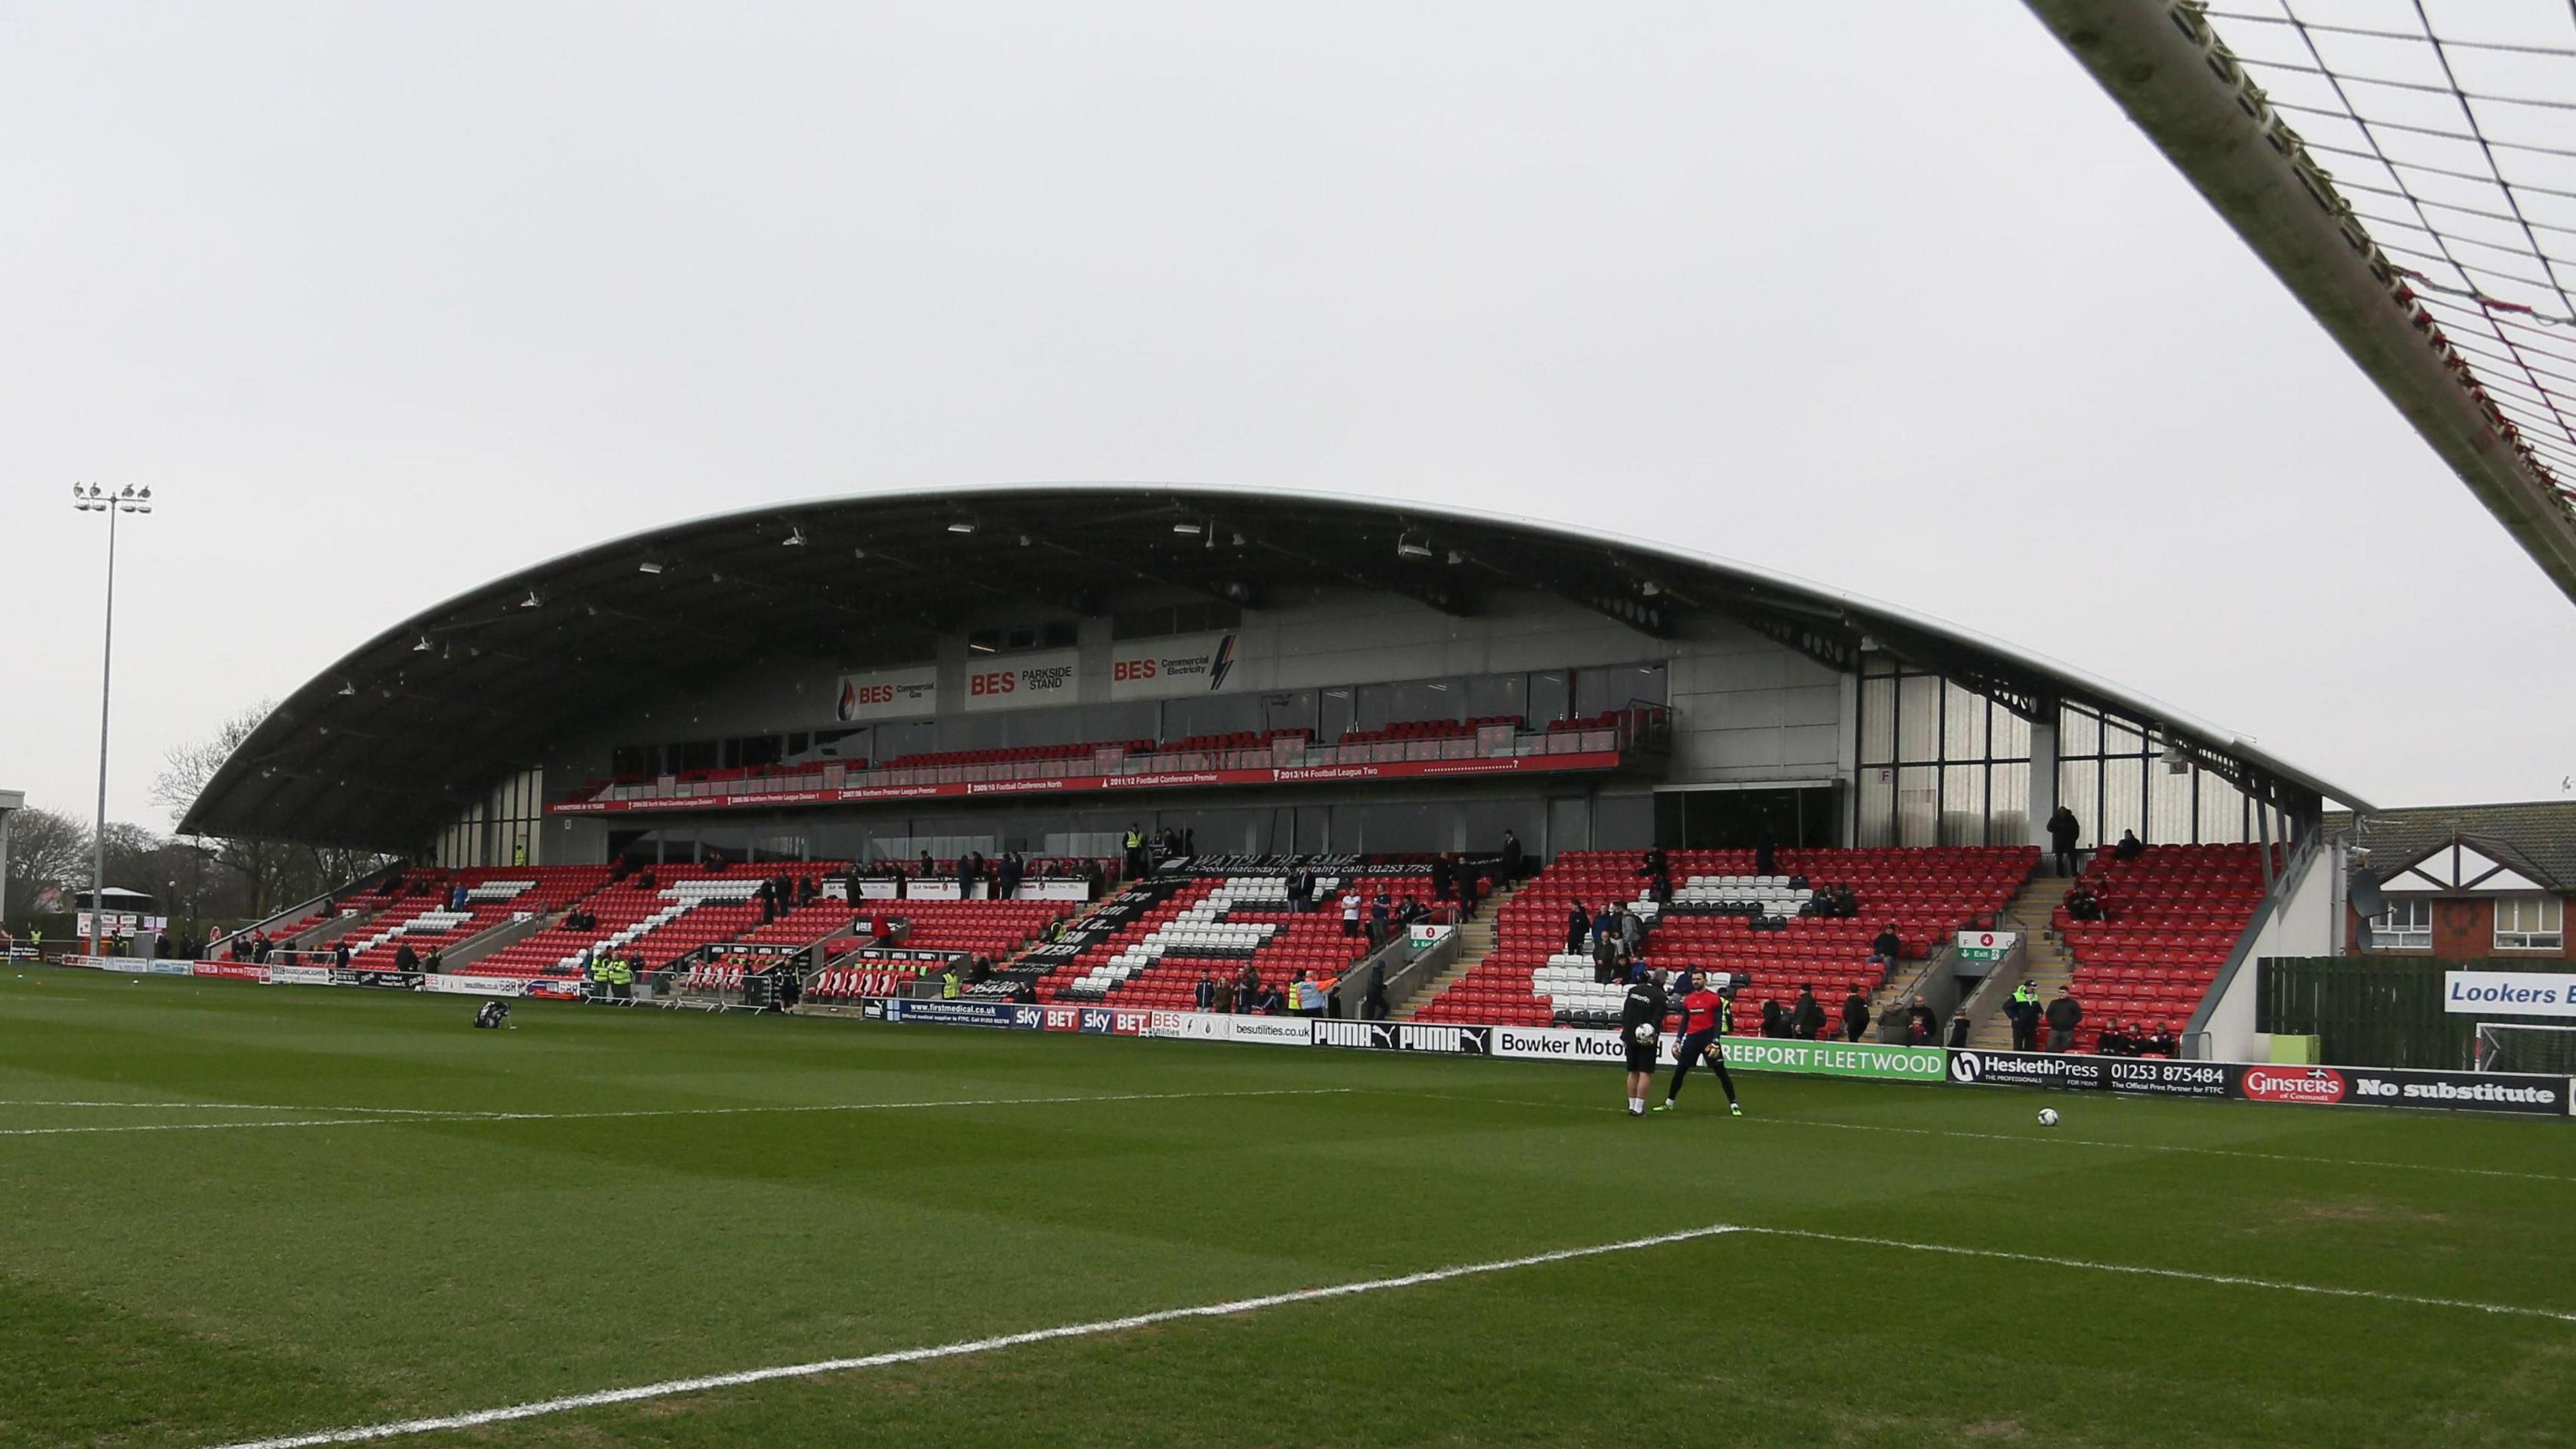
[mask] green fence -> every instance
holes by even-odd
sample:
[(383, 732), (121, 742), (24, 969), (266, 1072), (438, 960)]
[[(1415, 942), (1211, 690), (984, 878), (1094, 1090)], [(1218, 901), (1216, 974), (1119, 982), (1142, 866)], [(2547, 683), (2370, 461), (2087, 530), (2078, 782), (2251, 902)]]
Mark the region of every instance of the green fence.
[(2528, 961), (2447, 962), (2407, 957), (2361, 956), (2333, 958), (2263, 958), (2258, 961), (2256, 1031), (2319, 1036), (2322, 1059), (2326, 1064), (2437, 1069), (2473, 1069), (2478, 1021), (2553, 1020), (2494, 1015), (2448, 1014), (2443, 1007), (2444, 972), (2468, 969), (2508, 970), (2529, 969)]

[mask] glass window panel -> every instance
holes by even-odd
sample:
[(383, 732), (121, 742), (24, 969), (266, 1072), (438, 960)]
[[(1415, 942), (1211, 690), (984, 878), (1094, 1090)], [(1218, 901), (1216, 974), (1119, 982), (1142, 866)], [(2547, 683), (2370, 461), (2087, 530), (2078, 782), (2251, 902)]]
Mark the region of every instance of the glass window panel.
[(2031, 750), (2029, 721), (1997, 705), (1990, 715), (1991, 738), (1989, 746), (1992, 758), (2000, 760), (2028, 760)]
[(1546, 722), (1569, 717), (1570, 707), (1568, 671), (1541, 671), (1530, 676), (1527, 706), (1528, 718), (1533, 725), (1542, 725)]
[(2106, 844), (2117, 841), (2123, 830), (2145, 832), (2144, 766), (2148, 761), (2132, 758), (2106, 758), (2102, 764), (2103, 794), (2102, 818), (2096, 825), (2095, 841)]
[(2094, 755), (2100, 752), (2100, 721), (2091, 712), (2069, 704), (2060, 708), (2059, 743), (2061, 759)]
[(1989, 703), (1984, 697), (1951, 683), (1946, 690), (1941, 759), (1953, 762), (1987, 758)]
[(2153, 843), (2185, 842), (2192, 839), (2194, 794), (2196, 786), (2196, 771), (2187, 764), (2182, 774), (2173, 773), (2161, 758), (2151, 758), (2148, 765), (2148, 802), (2146, 828), (2141, 830), (2142, 838)]
[(2245, 799), (2225, 777), (2201, 770), (2197, 775), (2199, 795), (2197, 841), (2216, 843), (2240, 843), (2247, 839)]
[(2102, 722), (2102, 752), (2105, 756), (2138, 754), (2144, 751), (2146, 744), (2143, 734), (2135, 728), (2123, 722), (2105, 718)]
[(2385, 912), (2370, 921), (2370, 949), (2431, 950), (2431, 901), (2425, 898), (2390, 898)]
[(1897, 758), (1900, 763), (1929, 763), (1939, 760), (1940, 702), (1944, 682), (1935, 676), (1914, 675), (1900, 679), (1897, 721)]
[(1863, 678), (1859, 684), (1858, 706), (1860, 715), (1858, 764), (1893, 764), (1896, 682), (1892, 676), (1877, 675)]
[(2563, 945), (2563, 902), (2554, 896), (2499, 897), (2495, 903), (2495, 944), (2498, 949), (2523, 950), (2560, 950)]
[(2020, 844), (2033, 840), (2029, 809), (2030, 765), (2026, 759), (1992, 765), (1989, 778), (1988, 844)]
[(1863, 846), (1887, 846), (1895, 843), (1895, 769), (1891, 766), (1877, 766), (1859, 770), (1856, 830), (1856, 844)]
[(1942, 771), (1942, 798), (1940, 804), (1940, 843), (1946, 845), (1982, 845), (1986, 843), (1987, 819), (1985, 793), (1988, 767), (1982, 764), (1946, 765)]
[(2073, 812), (2081, 828), (2078, 837), (2079, 847), (2088, 846), (2098, 840), (2100, 765), (2098, 761), (2087, 759), (2067, 759), (2060, 763), (2058, 802)]
[(1897, 845), (1923, 846), (1938, 844), (1938, 768), (1933, 766), (1899, 766), (1897, 772)]

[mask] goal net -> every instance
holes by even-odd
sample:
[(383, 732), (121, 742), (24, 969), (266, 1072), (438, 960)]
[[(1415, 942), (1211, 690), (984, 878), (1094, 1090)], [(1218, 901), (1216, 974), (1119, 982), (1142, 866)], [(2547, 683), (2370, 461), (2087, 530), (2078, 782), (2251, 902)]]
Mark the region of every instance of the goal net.
[(2576, 1074), (2576, 1026), (2481, 1022), (2477, 1025), (2475, 1061), (2478, 1071), (2568, 1076)]

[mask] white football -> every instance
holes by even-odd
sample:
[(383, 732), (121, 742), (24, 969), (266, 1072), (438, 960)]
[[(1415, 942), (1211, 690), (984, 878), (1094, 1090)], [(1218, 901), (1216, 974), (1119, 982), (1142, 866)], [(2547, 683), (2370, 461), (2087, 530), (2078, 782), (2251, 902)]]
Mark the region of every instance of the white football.
[(2048, 1127), (2053, 1127), (2059, 1124), (2060, 1116), (2055, 1108), (2042, 1108), (2038, 1114), (2038, 1120), (2041, 1125)]
[(1653, 1023), (1640, 1022), (1633, 1028), (1632, 1035), (1635, 1042), (1640, 1045), (1650, 1045), (1655, 1041), (1658, 1034), (1657, 1028)]

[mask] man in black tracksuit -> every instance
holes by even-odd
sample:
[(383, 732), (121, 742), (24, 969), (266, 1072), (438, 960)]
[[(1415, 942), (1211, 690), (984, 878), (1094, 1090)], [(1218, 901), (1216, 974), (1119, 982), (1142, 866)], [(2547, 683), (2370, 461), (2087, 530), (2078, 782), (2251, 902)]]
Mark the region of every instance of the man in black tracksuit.
[(1647, 1112), (1646, 1098), (1658, 1061), (1658, 1049), (1664, 1019), (1669, 1009), (1667, 997), (1650, 970), (1640, 967), (1628, 986), (1622, 1005), (1620, 1030), (1626, 1053), (1629, 1115), (1642, 1118)]
[(1668, 1085), (1666, 1098), (1654, 1111), (1673, 1111), (1680, 1091), (1692, 1066), (1704, 1060), (1720, 1081), (1734, 1115), (1742, 1115), (1741, 1105), (1724, 1061), (1721, 1037), (1732, 1030), (1732, 1003), (1692, 973), (1683, 972), (1675, 985), (1680, 992), (1683, 1038), (1678, 1047), (1676, 1065)]

